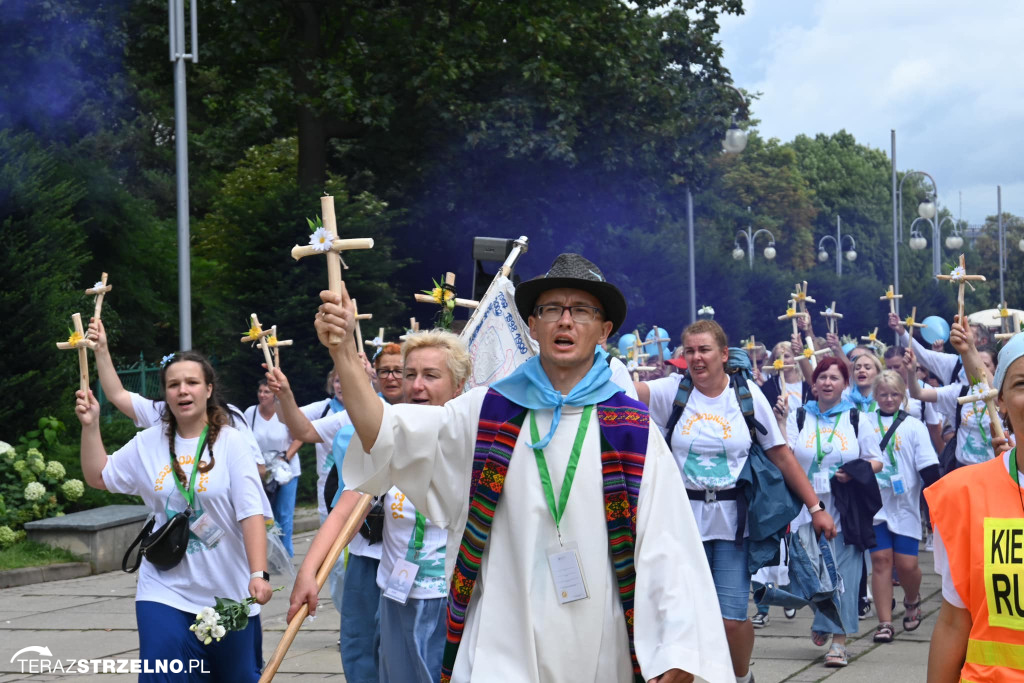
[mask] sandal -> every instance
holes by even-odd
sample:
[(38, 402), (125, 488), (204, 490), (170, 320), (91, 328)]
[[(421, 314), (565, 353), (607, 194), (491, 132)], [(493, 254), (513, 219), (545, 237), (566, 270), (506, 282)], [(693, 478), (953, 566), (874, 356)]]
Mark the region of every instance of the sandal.
[(877, 627), (873, 637), (874, 642), (881, 643), (889, 643), (893, 641), (894, 635), (894, 630), (893, 625), (889, 622), (882, 622)]
[(828, 668), (841, 668), (847, 666), (848, 662), (847, 651), (844, 645), (833, 643), (830, 648), (824, 659), (824, 665)]
[(830, 635), (829, 633), (812, 630), (811, 635), (812, 642), (819, 647), (826, 645), (829, 641)]
[(920, 608), (920, 595), (916, 602), (909, 603), (904, 600), (905, 613), (903, 620), (903, 628), (908, 632), (916, 630), (920, 625), (923, 618), (923, 614)]

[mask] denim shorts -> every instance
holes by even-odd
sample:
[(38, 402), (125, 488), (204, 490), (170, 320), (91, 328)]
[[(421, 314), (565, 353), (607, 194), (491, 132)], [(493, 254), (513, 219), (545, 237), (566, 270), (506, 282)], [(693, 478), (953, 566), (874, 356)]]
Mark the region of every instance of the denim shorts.
[(894, 533), (889, 530), (887, 524), (883, 523), (874, 525), (874, 529), (876, 545), (869, 550), (873, 552), (891, 549), (896, 553), (916, 557), (919, 555), (919, 541), (911, 537)]
[(734, 540), (710, 540), (702, 542), (711, 571), (723, 618), (738, 621), (747, 621), (751, 575), (747, 569), (748, 540), (744, 539), (741, 546), (737, 546)]

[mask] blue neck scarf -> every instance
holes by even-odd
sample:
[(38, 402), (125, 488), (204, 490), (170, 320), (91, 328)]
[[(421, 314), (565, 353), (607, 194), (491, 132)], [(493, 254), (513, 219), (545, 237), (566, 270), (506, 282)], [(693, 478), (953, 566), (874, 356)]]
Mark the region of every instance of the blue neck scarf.
[(856, 407), (852, 402), (844, 398), (835, 405), (822, 413), (816, 400), (809, 401), (805, 406), (806, 413), (814, 416), (820, 418), (832, 417), (843, 412), (848, 411)]
[(849, 392), (847, 397), (848, 401), (853, 403), (859, 410), (863, 411), (867, 410), (873, 400), (873, 394), (870, 394), (865, 398), (858, 387), (853, 387)]
[(339, 400), (338, 400), (336, 396), (332, 396), (330, 400), (330, 405), (331, 413), (336, 413), (345, 410), (343, 403)]
[(563, 405), (584, 406), (604, 402), (623, 389), (611, 381), (612, 374), (607, 361), (608, 353), (598, 346), (596, 350), (592, 367), (566, 397), (554, 389), (542, 366), (538, 356), (534, 356), (508, 376), (491, 385), (492, 389), (514, 403), (530, 410), (552, 409), (554, 413), (549, 433), (534, 444), (530, 444), (529, 448), (543, 448), (548, 445), (559, 423)]

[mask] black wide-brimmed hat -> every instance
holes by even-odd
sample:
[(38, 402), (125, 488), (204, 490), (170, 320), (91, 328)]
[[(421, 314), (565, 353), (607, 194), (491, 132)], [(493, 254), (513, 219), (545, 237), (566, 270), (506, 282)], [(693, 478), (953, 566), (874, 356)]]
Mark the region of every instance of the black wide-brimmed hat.
[(600, 269), (593, 263), (579, 254), (571, 253), (563, 253), (556, 258), (548, 272), (518, 285), (515, 292), (515, 303), (520, 314), (525, 321), (533, 312), (536, 300), (542, 292), (552, 289), (561, 288), (577, 289), (590, 293), (599, 300), (603, 309), (605, 319), (613, 322), (612, 335), (616, 332), (624, 321), (627, 313), (627, 305), (621, 290), (606, 281)]

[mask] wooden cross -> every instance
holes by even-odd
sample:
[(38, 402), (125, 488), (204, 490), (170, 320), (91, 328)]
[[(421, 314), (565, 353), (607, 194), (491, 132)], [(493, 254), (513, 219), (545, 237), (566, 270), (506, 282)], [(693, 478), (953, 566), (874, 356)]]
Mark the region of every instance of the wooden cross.
[(829, 308), (828, 306), (824, 311), (819, 312), (819, 315), (827, 318), (827, 325), (829, 333), (836, 334), (837, 332), (837, 320), (843, 318), (842, 314), (836, 312), (836, 303), (834, 300)]
[(360, 320), (368, 320), (372, 319), (372, 314), (368, 313), (364, 314), (359, 314), (356, 299), (352, 299), (354, 314), (357, 350), (360, 354), (364, 354), (364, 347), (361, 329)]
[(763, 349), (767, 352), (766, 346), (757, 343), (753, 334), (743, 347), (750, 358), (752, 366), (756, 366), (756, 358), (755, 358), (758, 348)]
[(93, 295), (96, 297), (95, 302), (93, 318), (98, 321), (100, 320), (101, 312), (105, 293), (112, 291), (112, 285), (107, 284), (108, 274), (103, 272), (100, 281), (94, 284), (92, 288), (85, 290), (86, 295)]
[(379, 327), (377, 336), (369, 342), (371, 346), (380, 349), (387, 343), (384, 338), (385, 327)]
[(780, 373), (787, 369), (794, 369), (796, 366), (792, 364), (785, 364), (782, 358), (779, 358), (774, 360), (772, 364), (763, 366), (760, 372), (769, 374), (774, 373)]
[[(444, 302), (438, 300), (431, 294), (417, 293), (413, 296), (416, 302), (425, 303), (432, 303), (439, 304)], [(467, 299), (454, 298), (455, 306), (473, 309), (478, 308), (479, 302)], [(455, 274), (451, 272), (445, 272), (445, 284), (453, 288), (455, 280)], [(442, 287), (442, 292), (445, 291)]]
[(798, 312), (796, 309), (796, 305), (795, 300), (789, 300), (786, 314), (777, 317), (778, 320), (788, 320), (786, 319), (792, 320), (793, 334), (798, 334), (799, 332), (797, 325), (797, 318), (804, 317), (809, 317), (809, 314), (805, 312)]
[(1004, 300), (997, 308), (1000, 318), (1001, 333), (1012, 333), (1012, 329), (1014, 321), (1006, 302)]
[(878, 327), (875, 327), (873, 331), (869, 335), (861, 337), (861, 340), (868, 342), (868, 344), (877, 348), (881, 348), (883, 344), (877, 338)]
[(659, 336), (659, 330), (658, 326), (654, 326), (654, 336), (650, 339), (646, 340), (639, 345), (642, 347), (646, 347), (654, 344), (657, 354), (659, 365), (664, 363), (664, 356), (662, 344), (670, 342), (672, 340), (668, 337), (663, 338)]
[(80, 313), (73, 313), (72, 318), (74, 330), (66, 342), (59, 342), (55, 344), (57, 348), (63, 350), (77, 349), (78, 353), (80, 376), (80, 390), (84, 392), (88, 395), (89, 387), (89, 380), (88, 359), (86, 348), (95, 349), (97, 344), (85, 337)]
[(271, 327), (271, 334), (266, 338), (266, 342), (269, 347), (273, 349), (274, 364), (273, 367), (280, 369), (280, 346), (293, 346), (293, 340), (279, 340), (277, 336), (277, 330), (276, 325)]
[(410, 325), (408, 329), (408, 333), (404, 335), (400, 335), (399, 340), (402, 341), (406, 341), (411, 333), (412, 334), (419, 332), (419, 324), (413, 316), (410, 320)]
[(904, 295), (896, 295), (894, 291), (894, 286), (890, 285), (885, 293), (878, 299), (881, 301), (889, 301), (890, 314), (895, 314), (895, 307), (896, 299), (901, 299)]
[(806, 302), (817, 303), (815, 299), (811, 298), (807, 295), (808, 283), (807, 281), (803, 281), (802, 286), (799, 282), (795, 286), (796, 292), (790, 294), (799, 310), (803, 313), (807, 313)]
[(909, 317), (908, 317), (900, 323), (905, 327), (906, 327), (909, 334), (913, 335), (913, 327), (922, 328), (927, 327), (923, 324), (916, 322), (916, 306), (914, 306)]
[[(296, 260), (315, 254), (325, 254), (327, 260), (328, 290), (340, 296), (342, 281), (341, 270), (342, 262), (340, 254), (342, 251), (374, 248), (373, 238), (338, 239), (334, 202), (333, 196), (327, 195), (320, 198), (323, 227), (314, 232), (309, 245), (302, 246), (296, 245), (291, 249), (291, 256)], [(332, 333), (327, 340), (331, 344), (340, 344), (341, 337)]]
[(258, 319), (257, 314), (253, 313), (250, 316), (251, 325), (249, 331), (239, 340), (243, 343), (251, 343), (258, 342), (264, 354), (266, 364), (268, 369), (275, 367), (266, 338), (273, 333), (273, 329), (263, 330)]
[(822, 355), (828, 354), (831, 351), (827, 348), (815, 350), (813, 346), (813, 339), (808, 336), (808, 345), (803, 350), (801, 354), (804, 359), (808, 360), (812, 368), (816, 368), (817, 364), (816, 357)]
[(961, 254), (959, 260), (959, 266), (953, 269), (949, 275), (937, 275), (936, 278), (942, 280), (946, 280), (959, 285), (958, 294), (958, 316), (962, 324), (966, 324), (964, 316), (964, 290), (965, 286), (969, 286), (973, 292), (975, 289), (971, 282), (974, 281), (985, 281), (985, 277), (981, 275), (973, 275), (967, 274), (965, 264), (965, 256)]

